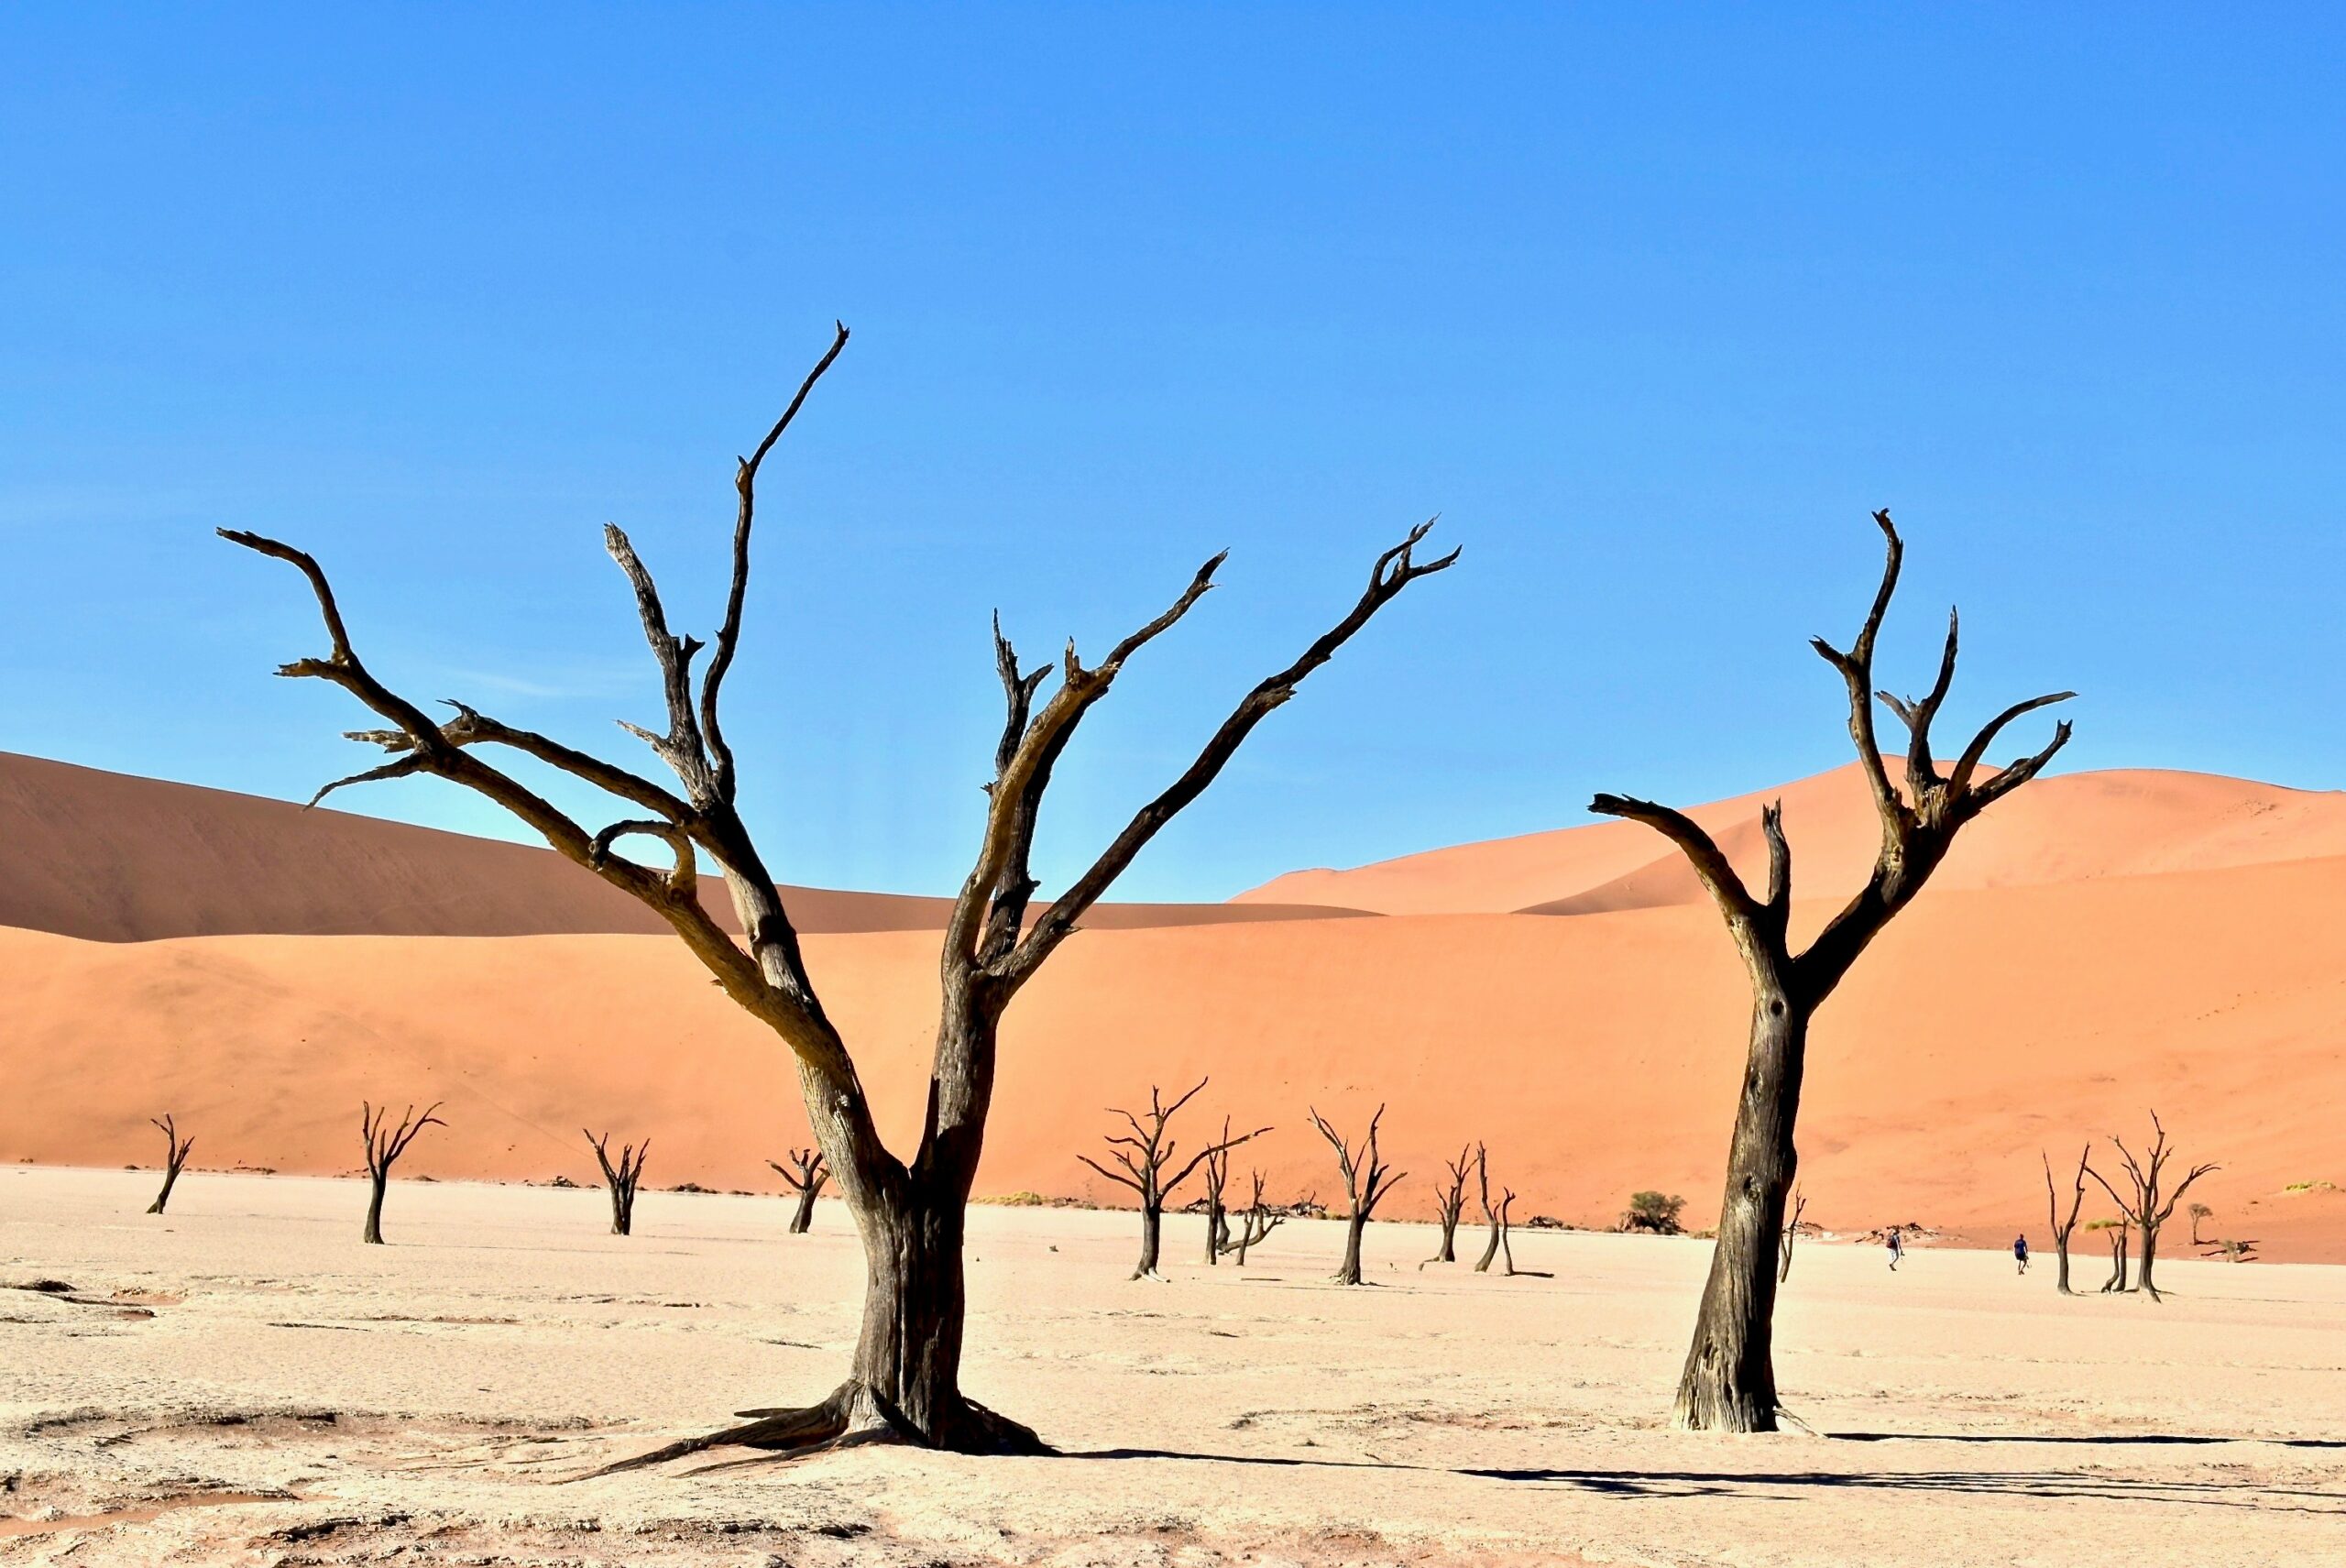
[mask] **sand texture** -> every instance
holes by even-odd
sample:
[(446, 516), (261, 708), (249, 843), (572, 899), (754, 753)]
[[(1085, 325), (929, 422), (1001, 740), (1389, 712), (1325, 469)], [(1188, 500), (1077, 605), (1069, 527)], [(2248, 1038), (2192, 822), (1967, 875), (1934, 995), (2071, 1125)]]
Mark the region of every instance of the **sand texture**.
[(836, 1382), (854, 1335), (861, 1255), (837, 1205), (823, 1203), (812, 1235), (786, 1238), (780, 1201), (647, 1193), (634, 1238), (611, 1238), (599, 1193), (403, 1182), (389, 1196), (385, 1248), (358, 1245), (359, 1184), (280, 1177), (189, 1180), (168, 1218), (144, 1217), (145, 1176), (22, 1168), (0, 1171), (0, 1273), (12, 1287), (56, 1280), (71, 1292), (0, 1291), (0, 1473), (9, 1479), (0, 1562), (103, 1564), (1230, 1563), (2070, 1564), (2121, 1545), (2142, 1568), (2330, 1563), (2346, 1535), (2346, 1370), (2338, 1349), (2346, 1268), (2164, 1264), (2170, 1299), (2063, 1298), (1992, 1253), (1919, 1249), (1895, 1277), (1871, 1247), (1803, 1248), (1779, 1314), (1779, 1371), (1791, 1408), (1818, 1433), (1738, 1439), (1671, 1433), (1661, 1421), (1690, 1321), (1705, 1243), (1592, 1234), (1521, 1235), (1517, 1279), (1431, 1266), (1425, 1226), (1372, 1226), (1366, 1289), (1329, 1286), (1339, 1227), (1291, 1222), (1242, 1271), (1197, 1262), (1200, 1220), (1168, 1222), (1169, 1283), (1129, 1283), (1129, 1214), (982, 1208), (972, 1214), (969, 1388), (1039, 1428), (1062, 1456), (1010, 1462), (876, 1450), (726, 1467), (724, 1458), (564, 1486), (562, 1479), (755, 1404), (815, 1398)]

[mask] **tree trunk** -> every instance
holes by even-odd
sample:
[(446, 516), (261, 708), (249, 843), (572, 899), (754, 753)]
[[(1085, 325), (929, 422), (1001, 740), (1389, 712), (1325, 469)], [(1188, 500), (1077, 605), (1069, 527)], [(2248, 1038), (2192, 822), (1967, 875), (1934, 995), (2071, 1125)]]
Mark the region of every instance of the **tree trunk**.
[(1142, 1230), (1141, 1253), (1131, 1278), (1155, 1277), (1157, 1274), (1161, 1245), (1162, 1209), (1160, 1204), (1145, 1202), (1141, 1210)]
[(1474, 1271), (1480, 1273), (1488, 1271), (1498, 1254), (1500, 1244), (1500, 1227), (1495, 1213), (1490, 1219), (1488, 1238), (1485, 1251), (1474, 1266)]
[(2056, 1288), (2059, 1294), (2073, 1295), (2070, 1275), (2069, 1235), (2058, 1230), (2055, 1232), (2056, 1253)]
[(1440, 1248), (1431, 1262), (1455, 1263), (1454, 1237), (1459, 1220), (1459, 1214), (1453, 1211), (1446, 1211), (1442, 1213)]
[(1361, 1250), (1365, 1217), (1356, 1212), (1348, 1219), (1345, 1247), (1340, 1269), (1336, 1277), (1338, 1282), (1347, 1285), (1359, 1285), (1362, 1281)]
[(2139, 1227), (2143, 1239), (2139, 1266), (2136, 1272), (2136, 1287), (2154, 1301), (2162, 1299), (2153, 1281), (2153, 1266), (2154, 1261), (2158, 1226), (2154, 1224)]
[(362, 1242), (368, 1245), (384, 1245), (380, 1227), (380, 1217), (386, 1193), (388, 1179), (387, 1173), (373, 1174), (370, 1179), (371, 1190)]
[(1694, 1338), (1673, 1408), (1673, 1424), (1681, 1429), (1753, 1432), (1776, 1431), (1777, 1397), (1772, 1366), (1772, 1311), (1776, 1291), (1777, 1254), (1787, 1199), (1797, 1165), (1794, 1134), (1808, 1021), (1805, 1012), (1779, 990), (1763, 992), (1754, 1004), (1747, 1071), (1734, 1132), (1714, 1255)]
[(614, 1184), (609, 1190), (612, 1212), (611, 1234), (625, 1236), (631, 1234), (631, 1212), (633, 1193)]
[(1232, 1246), (1226, 1210), (1218, 1194), (1210, 1199), (1207, 1218), (1205, 1261), (1211, 1266), (1218, 1266), (1219, 1257)]
[(787, 1234), (806, 1234), (810, 1229), (817, 1194), (811, 1182), (799, 1190), (794, 1214), (787, 1229)]
[(174, 1164), (168, 1167), (164, 1181), (159, 1193), (146, 1212), (159, 1215), (164, 1213), (180, 1172), (180, 1167)]

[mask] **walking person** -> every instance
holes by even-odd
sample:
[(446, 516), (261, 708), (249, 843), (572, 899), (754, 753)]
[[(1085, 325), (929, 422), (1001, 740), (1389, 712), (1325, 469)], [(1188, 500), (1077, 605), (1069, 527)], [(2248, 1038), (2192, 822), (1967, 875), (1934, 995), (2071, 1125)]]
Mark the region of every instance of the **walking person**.
[(2024, 1276), (2028, 1270), (2030, 1259), (2028, 1240), (2023, 1233), (2016, 1237), (2012, 1249), (2017, 1264), (2017, 1274)]
[(1889, 1255), (1889, 1266), (1891, 1271), (1896, 1271), (1902, 1258), (1904, 1248), (1902, 1228), (1893, 1225), (1890, 1230), (1885, 1245)]

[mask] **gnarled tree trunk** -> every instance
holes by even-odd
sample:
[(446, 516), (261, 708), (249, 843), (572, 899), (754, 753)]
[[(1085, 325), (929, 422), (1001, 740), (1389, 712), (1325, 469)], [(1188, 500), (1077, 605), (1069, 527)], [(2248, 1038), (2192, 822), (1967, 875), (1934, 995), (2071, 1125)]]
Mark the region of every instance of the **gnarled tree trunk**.
[(150, 1123), (166, 1135), (167, 1153), (164, 1179), (159, 1193), (147, 1210), (147, 1213), (159, 1215), (165, 1212), (175, 1185), (192, 1146), (192, 1136), (183, 1139), (177, 1134), (174, 1116), (169, 1113), (159, 1120), (150, 1119)]

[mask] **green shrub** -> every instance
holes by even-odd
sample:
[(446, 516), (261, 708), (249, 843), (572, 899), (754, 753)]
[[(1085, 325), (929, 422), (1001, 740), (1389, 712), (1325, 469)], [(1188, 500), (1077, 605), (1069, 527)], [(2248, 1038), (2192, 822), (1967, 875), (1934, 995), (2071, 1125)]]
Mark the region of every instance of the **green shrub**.
[(1639, 1190), (1631, 1195), (1629, 1205), (1621, 1217), (1620, 1229), (1626, 1232), (1642, 1232), (1660, 1234), (1678, 1234), (1683, 1229), (1680, 1221), (1685, 1200), (1682, 1196), (1665, 1194), (1655, 1190)]

